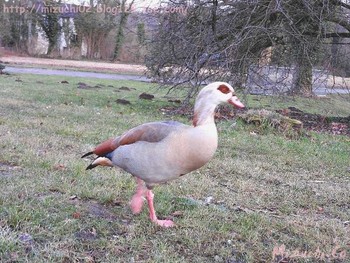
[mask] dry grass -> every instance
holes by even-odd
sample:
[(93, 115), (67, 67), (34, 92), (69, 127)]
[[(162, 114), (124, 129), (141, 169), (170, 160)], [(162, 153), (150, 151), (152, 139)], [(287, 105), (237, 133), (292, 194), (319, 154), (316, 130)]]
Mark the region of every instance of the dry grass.
[[(156, 93), (151, 84), (67, 78), (68, 84), (60, 83), (63, 77), (22, 76), (1, 76), (0, 81), (0, 211), (0, 262), (250, 262), (350, 262), (349, 190), (350, 186), (349, 137), (310, 133), (309, 137), (302, 137), (297, 140), (290, 140), (281, 135), (270, 133), (259, 135), (253, 133), (254, 127), (238, 122), (234, 125), (229, 121), (218, 122), (220, 136), (219, 149), (215, 157), (207, 166), (170, 184), (155, 188), (155, 202), (159, 215), (173, 217), (177, 227), (170, 229), (163, 229), (154, 225), (149, 221), (147, 208), (138, 216), (132, 215), (128, 203), (135, 186), (133, 179), (121, 170), (99, 168), (88, 172), (84, 170), (88, 163), (79, 157), (100, 141), (143, 122), (164, 119), (164, 115), (157, 109), (169, 104), (160, 91)], [(318, 255), (304, 259), (300, 256), (284, 258), (277, 256), (273, 258), (273, 249), (282, 244), (286, 246), (286, 253), (295, 250), (313, 252), (318, 250), (329, 255), (335, 247), (339, 253), (324, 260)], [(144, 91), (156, 94), (156, 101), (140, 101), (137, 96)], [(78, 82), (85, 82), (92, 87), (99, 85), (96, 89), (77, 89)], [(130, 100), (131, 105), (121, 105), (114, 102), (117, 98)], [(137, 90), (125, 91), (118, 90), (122, 86), (132, 87)], [(322, 109), (322, 101), (316, 102), (317, 108)], [(344, 259), (339, 256), (342, 251), (347, 254)], [(176, 116), (172, 117), (177, 120), (188, 121)], [(260, 101), (255, 101), (255, 106), (259, 105)]]

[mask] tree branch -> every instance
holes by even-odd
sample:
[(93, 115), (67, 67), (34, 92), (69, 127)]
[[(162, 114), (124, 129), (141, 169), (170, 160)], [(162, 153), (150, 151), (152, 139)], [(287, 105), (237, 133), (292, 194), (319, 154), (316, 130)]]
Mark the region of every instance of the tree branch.
[(350, 38), (350, 33), (346, 32), (336, 32), (332, 33), (327, 33), (320, 36), (323, 38), (331, 38), (335, 37), (344, 38)]
[(343, 7), (347, 9), (350, 9), (350, 5), (340, 0), (333, 0), (332, 2), (336, 5)]
[(350, 22), (348, 20), (342, 19), (334, 16), (327, 19), (329, 20), (327, 21), (332, 22), (341, 26), (347, 30), (350, 31)]

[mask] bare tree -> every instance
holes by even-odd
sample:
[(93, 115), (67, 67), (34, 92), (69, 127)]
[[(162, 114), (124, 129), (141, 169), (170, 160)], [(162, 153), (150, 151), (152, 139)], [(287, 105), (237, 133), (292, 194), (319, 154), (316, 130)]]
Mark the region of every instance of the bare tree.
[(128, 2), (128, 0), (121, 0), (117, 2), (120, 7), (120, 17), (119, 22), (117, 28), (116, 42), (114, 50), (113, 60), (116, 60), (118, 57), (122, 46), (124, 41), (124, 29), (127, 23), (128, 17), (132, 9), (135, 0), (132, 0)]
[(46, 1), (41, 3), (40, 2), (41, 7), (40, 12), (36, 13), (36, 18), (39, 23), (45, 34), (49, 44), (48, 46), (47, 55), (50, 55), (52, 51), (53, 51), (57, 44), (58, 38), (61, 28), (59, 22), (59, 13), (57, 12), (52, 11), (61, 4), (61, 1), (49, 0)]
[(86, 57), (90, 59), (95, 58), (100, 58), (101, 54), (100, 48), (104, 45), (102, 45), (110, 31), (116, 26), (115, 22), (113, 17), (106, 14), (94, 12), (88, 13), (80, 13), (78, 17), (74, 21), (80, 41), (85, 41), (87, 49)]
[(26, 8), (25, 4), (18, 0), (11, 0), (7, 1), (3, 0), (0, 0), (0, 44), (14, 49), (19, 50), (26, 52), (28, 51), (27, 44), (28, 39), (30, 31), (35, 31), (34, 24), (29, 22), (33, 20), (34, 15), (27, 13), (21, 14), (19, 9), (15, 8)]
[[(162, 79), (162, 81), (175, 83), (174, 87), (188, 82), (192, 83), (194, 87), (206, 81), (219, 79), (229, 81), (236, 85), (244, 86), (251, 66), (258, 65), (262, 54), (266, 48), (272, 48), (275, 64), (283, 63), (288, 66), (293, 68), (293, 81), (288, 93), (307, 95), (312, 94), (312, 68), (319, 63), (321, 49), (320, 47), (328, 38), (339, 37), (350, 37), (350, 25), (347, 13), (350, 9), (349, 5), (340, 0), (267, 0), (245, 1), (220, 1), (216, 0), (194, 1), (174, 1), (168, 4), (173, 8), (186, 5), (187, 13), (170, 12), (159, 15), (160, 25), (155, 33), (150, 49), (150, 54), (146, 61), (147, 65), (153, 76)], [(195, 92), (195, 87), (189, 91), (189, 96)], [(342, 27), (342, 33), (336, 30)]]

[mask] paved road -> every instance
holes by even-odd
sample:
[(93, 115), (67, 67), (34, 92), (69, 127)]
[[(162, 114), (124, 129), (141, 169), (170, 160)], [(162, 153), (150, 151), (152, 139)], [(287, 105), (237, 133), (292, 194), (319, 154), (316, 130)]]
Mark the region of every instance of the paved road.
[[(71, 76), (70, 77), (96, 78), (102, 79), (125, 80), (129, 80), (147, 82), (151, 82), (151, 79), (144, 76), (122, 74), (100, 73), (79, 71), (67, 70), (61, 70), (38, 68), (6, 67), (4, 71), (12, 74), (21, 73), (44, 75)], [(350, 89), (333, 89), (319, 88), (314, 90), (317, 95), (336, 94), (350, 94)], [(251, 89), (251, 94), (269, 94), (269, 92), (265, 90), (265, 91)]]
[(350, 94), (350, 89), (341, 89), (333, 88), (335, 89), (323, 88), (319, 88), (313, 91), (318, 95), (336, 94)]
[[(314, 94), (321, 96), (323, 95), (332, 94), (342, 94), (340, 95), (346, 94), (350, 94), (350, 89), (326, 88), (315, 88), (317, 89), (313, 89)], [(250, 94), (257, 95), (268, 95), (279, 94), (277, 93), (273, 93), (272, 91), (266, 90), (251, 89), (248, 91)], [(285, 90), (284, 92), (286, 92)]]

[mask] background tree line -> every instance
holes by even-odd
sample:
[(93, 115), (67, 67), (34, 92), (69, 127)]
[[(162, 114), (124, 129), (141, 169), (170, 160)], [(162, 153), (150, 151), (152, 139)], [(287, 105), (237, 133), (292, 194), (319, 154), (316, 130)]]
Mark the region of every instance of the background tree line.
[(168, 3), (175, 6), (184, 5), (188, 6), (186, 15), (176, 13), (164, 14), (161, 18), (161, 24), (154, 36), (149, 55), (146, 62), (153, 75), (165, 82), (175, 83), (174, 87), (187, 83), (192, 83), (194, 88), (188, 94), (194, 93), (198, 85), (210, 80), (224, 80), (232, 82), (237, 86), (244, 87), (250, 72), (263, 64), (292, 68), (292, 81), (288, 91), (291, 94), (312, 95), (312, 84), (313, 68), (324, 68), (335, 73), (348, 75), (350, 66), (344, 55), (349, 49), (346, 39), (350, 37), (350, 25), (349, 20), (350, 6), (346, 1), (336, 0), (271, 0), (237, 1), (202, 0), (197, 1), (174, 0)]
[[(0, 44), (16, 51), (20, 51), (26, 53), (36, 53), (31, 51), (33, 39), (37, 39), (38, 33), (42, 32), (48, 42), (47, 55), (52, 57), (61, 56), (58, 51), (63, 32), (68, 48), (72, 49), (83, 46), (86, 50), (85, 58), (92, 59), (119, 60), (123, 56), (122, 52), (123, 45), (127, 42), (134, 41), (127, 46), (133, 45), (139, 57), (135, 56), (130, 60), (140, 61), (142, 56), (142, 51), (138, 52), (137, 48), (142, 50), (142, 46), (138, 43), (139, 35), (145, 34), (145, 28), (142, 19), (134, 19), (133, 24), (128, 25), (128, 19), (135, 0), (101, 0), (89, 2), (89, 9), (85, 9), (78, 5), (66, 4), (60, 0), (30, 1), (11, 0), (9, 1), (0, 0)], [(28, 10), (32, 10), (34, 4), (33, 12), (20, 13), (14, 11), (10, 12), (6, 7), (15, 6), (19, 6), (24, 7)], [(68, 12), (47, 12), (52, 7), (66, 7), (58, 10), (65, 10)], [(110, 8), (117, 12), (101, 12), (102, 8)], [(128, 39), (128, 36), (125, 31), (134, 36)]]

